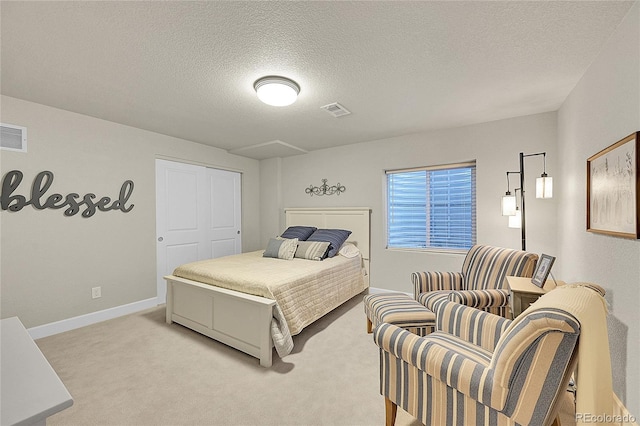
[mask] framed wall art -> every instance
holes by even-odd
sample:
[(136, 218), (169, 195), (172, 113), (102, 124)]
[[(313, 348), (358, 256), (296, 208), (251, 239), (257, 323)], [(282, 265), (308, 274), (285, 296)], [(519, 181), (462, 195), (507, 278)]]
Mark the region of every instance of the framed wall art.
[(640, 209), (638, 194), (640, 186), (640, 182), (638, 173), (640, 132), (635, 132), (592, 156), (587, 159), (587, 231), (621, 237), (636, 239), (640, 238), (640, 225), (638, 213)]

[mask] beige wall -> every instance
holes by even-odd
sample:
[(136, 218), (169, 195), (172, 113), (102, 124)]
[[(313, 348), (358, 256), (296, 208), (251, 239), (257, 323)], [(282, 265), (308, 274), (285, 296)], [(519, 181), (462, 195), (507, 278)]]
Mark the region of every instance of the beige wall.
[[(384, 170), (388, 169), (452, 163), (475, 159), (477, 163), (477, 241), (481, 243), (516, 248), (521, 248), (520, 231), (507, 227), (507, 219), (500, 214), (500, 200), (506, 189), (506, 171), (519, 170), (519, 152), (532, 153), (547, 151), (547, 171), (552, 177), (556, 171), (556, 113), (546, 113), (464, 127), (363, 143), (312, 152), (304, 155), (282, 158), (280, 169), (269, 161), (270, 174), (263, 173), (264, 185), (281, 187), (279, 214), (279, 221), (262, 219), (271, 226), (262, 230), (263, 242), (282, 231), (284, 225), (282, 209), (288, 207), (359, 206), (372, 208), (371, 286), (407, 292), (412, 291), (409, 277), (411, 272), (425, 270), (460, 270), (464, 255), (392, 250), (386, 250), (384, 192), (386, 187)], [(525, 168), (527, 196), (527, 250), (556, 255), (556, 199), (540, 200), (535, 198), (535, 179), (542, 172), (543, 164), (542, 156), (526, 160)], [(304, 191), (311, 184), (320, 185), (323, 178), (327, 178), (329, 184), (342, 183), (347, 191), (339, 195), (310, 197)], [(263, 215), (276, 215), (275, 210), (262, 208)], [(516, 187), (517, 175), (512, 180), (511, 189)]]
[(640, 418), (640, 267), (640, 241), (594, 234), (586, 231), (586, 162), (587, 158), (640, 128), (640, 6), (637, 2), (620, 26), (560, 109), (558, 118), (559, 154), (563, 160), (558, 185), (559, 204), (558, 209), (558, 235), (561, 263), (558, 274), (565, 280), (595, 282), (605, 287), (610, 305), (609, 332), (614, 382), (614, 389), (633, 415)]
[[(61, 210), (38, 210), (29, 206), (17, 212), (1, 211), (1, 318), (18, 316), (28, 328), (151, 298), (156, 296), (155, 161), (157, 157), (178, 159), (242, 172), (243, 232), (243, 251), (259, 249), (259, 161), (232, 155), (222, 150), (86, 116), (3, 96), (1, 100), (1, 122), (28, 127), (28, 154), (2, 151), (0, 162), (2, 176), (13, 169), (23, 171), (24, 181), (15, 193), (28, 196), (32, 182), (38, 172), (48, 170), (54, 173), (54, 182), (48, 194), (88, 193), (116, 198), (124, 180), (132, 180), (135, 186), (129, 202), (136, 206), (127, 214), (118, 211), (98, 212), (88, 219), (77, 215), (66, 218)], [(91, 287), (102, 286), (102, 298), (91, 299)]]

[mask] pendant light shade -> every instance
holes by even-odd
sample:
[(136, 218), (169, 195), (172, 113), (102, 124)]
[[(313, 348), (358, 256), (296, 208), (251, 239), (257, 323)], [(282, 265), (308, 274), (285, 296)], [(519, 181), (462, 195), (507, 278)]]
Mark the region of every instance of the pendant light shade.
[(522, 224), (521, 220), (521, 211), (518, 209), (516, 209), (515, 214), (511, 216), (509, 216), (508, 221), (508, 227), (511, 228), (521, 228)]
[(269, 76), (258, 79), (253, 85), (259, 99), (266, 104), (274, 106), (288, 106), (295, 102), (300, 91), (300, 88), (297, 83), (284, 77), (276, 76)]
[(516, 197), (509, 192), (507, 192), (505, 196), (502, 197), (502, 205), (501, 203), (502, 211), (502, 216), (512, 216), (516, 214)]
[(552, 198), (553, 194), (553, 184), (552, 177), (548, 177), (546, 173), (543, 173), (540, 177), (536, 179), (536, 198)]

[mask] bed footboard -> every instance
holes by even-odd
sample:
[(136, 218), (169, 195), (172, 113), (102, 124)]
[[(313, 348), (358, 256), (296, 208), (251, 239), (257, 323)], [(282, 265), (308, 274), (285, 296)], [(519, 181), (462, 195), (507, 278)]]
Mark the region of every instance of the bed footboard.
[(171, 275), (164, 277), (167, 284), (166, 323), (175, 322), (189, 328), (257, 358), (263, 367), (270, 367), (272, 363), (272, 353), (273, 343), (270, 330), (274, 307), (276, 302), (272, 300), (204, 284)]

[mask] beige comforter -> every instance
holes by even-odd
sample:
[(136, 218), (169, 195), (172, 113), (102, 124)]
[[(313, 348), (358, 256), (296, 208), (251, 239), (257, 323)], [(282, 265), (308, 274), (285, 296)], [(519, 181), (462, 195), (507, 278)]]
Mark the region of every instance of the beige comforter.
[(321, 261), (301, 259), (286, 260), (262, 257), (263, 250), (184, 264), (175, 269), (172, 275), (200, 282), (271, 299), (276, 301), (286, 320), (291, 335), (297, 335), (305, 327), (361, 292), (366, 288), (361, 257), (346, 258), (340, 255)]

